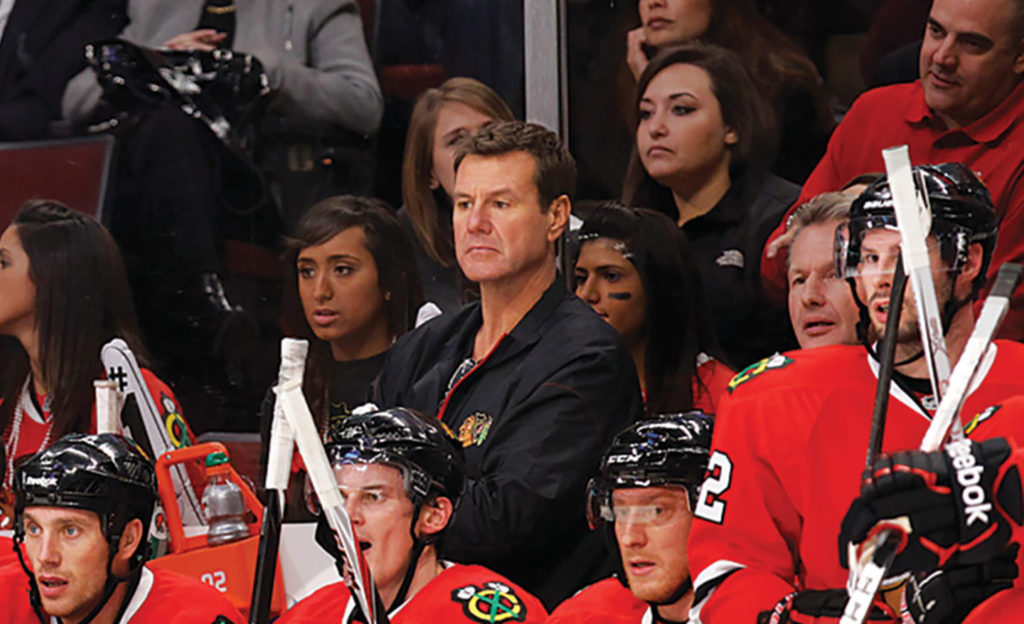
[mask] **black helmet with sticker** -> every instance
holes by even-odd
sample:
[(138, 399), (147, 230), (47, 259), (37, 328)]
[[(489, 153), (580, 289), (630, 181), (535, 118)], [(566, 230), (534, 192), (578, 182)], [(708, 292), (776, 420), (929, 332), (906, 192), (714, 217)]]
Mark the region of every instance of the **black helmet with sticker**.
[(99, 516), (101, 527), (107, 539), (115, 549), (125, 525), (136, 517), (143, 523), (144, 535), (152, 515), (157, 489), (154, 467), (134, 442), (120, 435), (110, 434), (73, 434), (67, 435), (29, 459), (15, 471), (14, 486), (15, 495), (16, 537), (24, 538), (24, 528), (21, 516), (26, 507), (39, 506), (75, 508), (94, 512)]
[(406, 493), (415, 505), (422, 504), (431, 494), (439, 494), (449, 498), (456, 507), (465, 488), (465, 469), (462, 449), (440, 421), (429, 420), (413, 410), (402, 408), (393, 408), (362, 415), (352, 415), (342, 420), (328, 432), (326, 447), (330, 461), (335, 467), (347, 463), (377, 463), (395, 466), (401, 470), (405, 479)]
[[(958, 272), (967, 260), (970, 245), (977, 243), (982, 245), (983, 255), (980, 273), (974, 282), (975, 294), (983, 286), (997, 238), (998, 222), (991, 195), (986, 187), (968, 167), (960, 163), (913, 166), (915, 187), (920, 194), (923, 189), (931, 214), (931, 228), (929, 233), (939, 241), (942, 258), (954, 272)], [(861, 262), (861, 240), (866, 231), (880, 227), (896, 228), (896, 220), (888, 177), (883, 176), (861, 193), (851, 206), (848, 230), (845, 236), (837, 232), (836, 249), (836, 261), (837, 275), (852, 278)]]
[(614, 516), (611, 507), (611, 494), (614, 489), (671, 486), (685, 487), (692, 510), (695, 505), (707, 465), (714, 419), (698, 410), (675, 414), (661, 414), (639, 421), (616, 436), (602, 460), (599, 475), (590, 481), (588, 488), (588, 519), (593, 527), (603, 521), (613, 522)]

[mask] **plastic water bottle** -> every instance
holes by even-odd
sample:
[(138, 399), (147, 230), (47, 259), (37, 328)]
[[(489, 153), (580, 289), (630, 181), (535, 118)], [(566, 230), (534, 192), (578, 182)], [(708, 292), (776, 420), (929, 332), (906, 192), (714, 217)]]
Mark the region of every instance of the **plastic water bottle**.
[(229, 458), (224, 452), (215, 452), (208, 455), (205, 462), (207, 478), (207, 485), (202, 496), (202, 502), (205, 518), (209, 527), (207, 538), (209, 546), (215, 546), (249, 537), (249, 528), (245, 521), (246, 508), (241, 489), (229, 477)]

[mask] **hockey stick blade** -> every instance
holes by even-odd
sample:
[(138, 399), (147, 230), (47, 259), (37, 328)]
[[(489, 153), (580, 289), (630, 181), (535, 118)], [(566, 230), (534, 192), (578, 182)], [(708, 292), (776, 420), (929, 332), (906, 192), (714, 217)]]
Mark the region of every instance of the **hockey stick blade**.
[[(165, 452), (189, 445), (187, 434), (182, 433), (181, 439), (175, 440), (171, 435), (172, 421), (165, 421), (148, 388), (134, 355), (126, 342), (119, 338), (114, 338), (101, 348), (101, 359), (108, 378), (115, 381), (126, 402), (134, 396), (138, 420), (129, 419), (130, 414), (122, 413), (122, 419), (132, 439), (141, 446), (152, 451), (151, 457), (158, 457)], [(172, 479), (179, 503), (183, 522), (188, 525), (205, 525), (201, 505), (184, 465), (176, 465), (171, 468)]]
[(948, 390), (941, 402), (922, 442), (921, 450), (934, 451), (941, 447), (953, 422), (960, 422), (958, 416), (979, 367), (1010, 306), (1010, 297), (1024, 276), (1024, 267), (1014, 263), (1005, 263), (998, 271), (994, 284), (984, 304), (970, 336), (958, 361), (950, 377)]
[(322, 510), (343, 555), (344, 581), (370, 624), (387, 624), (388, 620), (383, 608), (379, 608), (379, 599), (367, 564), (355, 537), (353, 528), (324, 448), (320, 441), (312, 416), (302, 394), (300, 384), (295, 381), (274, 388), (282, 405), (314, 489), (319, 499)]
[[(262, 520), (256, 567), (250, 604), (250, 624), (266, 624), (269, 619), (274, 580), (276, 575), (282, 519), (294, 448), (294, 437), (283, 411), (281, 401), (276, 399), (274, 408), (268, 450), (265, 485), (267, 501)], [(281, 343), (281, 359), (277, 383), (284, 384), (295, 380), (300, 382), (303, 378), (308, 347), (308, 341), (289, 338), (284, 338)]]

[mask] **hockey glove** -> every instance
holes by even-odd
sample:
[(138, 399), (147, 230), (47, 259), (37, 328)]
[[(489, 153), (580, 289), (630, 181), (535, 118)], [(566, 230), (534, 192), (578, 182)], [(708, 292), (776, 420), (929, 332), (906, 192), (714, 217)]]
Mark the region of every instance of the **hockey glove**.
[(979, 443), (968, 440), (950, 443), (945, 449), (936, 452), (904, 451), (879, 458), (843, 520), (839, 538), (841, 566), (848, 567), (851, 550), (848, 545), (861, 543), (883, 523), (897, 527), (906, 534), (906, 545), (897, 556), (889, 572), (897, 574), (906, 571), (932, 571), (947, 564), (962, 565), (984, 562), (1002, 551), (1011, 535), (1013, 524), (1020, 526), (1024, 520), (1020, 475), (1017, 466), (1007, 461), (1012, 451), (1006, 439), (996, 438)]
[(1015, 561), (1019, 545), (1012, 545), (990, 560), (980, 564), (942, 568), (930, 573), (916, 573), (908, 580), (903, 598), (902, 614), (904, 624), (958, 624), (979, 604), (997, 592), (1010, 588), (1018, 574), (1018, 567)]
[[(831, 589), (827, 590), (804, 590), (791, 593), (780, 600), (772, 610), (762, 612), (758, 615), (757, 624), (823, 624), (827, 622), (839, 622), (848, 601), (848, 595), (845, 589)], [(890, 608), (881, 601), (876, 601), (869, 612), (867, 622), (898, 622), (897, 618)]]

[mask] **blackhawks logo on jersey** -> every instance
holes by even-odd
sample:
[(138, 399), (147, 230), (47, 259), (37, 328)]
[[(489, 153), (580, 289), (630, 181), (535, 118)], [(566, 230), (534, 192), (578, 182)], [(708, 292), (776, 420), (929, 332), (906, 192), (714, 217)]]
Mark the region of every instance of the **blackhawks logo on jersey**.
[(482, 445), (489, 432), (493, 422), (493, 418), (489, 415), (480, 412), (476, 412), (467, 417), (459, 427), (457, 439), (461, 443), (463, 447), (478, 446)]
[(987, 408), (973, 417), (964, 427), (964, 434), (969, 435), (982, 423), (992, 417), (1002, 406), (1000, 405), (995, 405)]
[(526, 606), (510, 587), (497, 581), (484, 582), (481, 588), (474, 585), (468, 585), (452, 591), (452, 600), (462, 604), (464, 614), (472, 621), (485, 623), (518, 622), (525, 621), (527, 610)]
[(768, 371), (780, 369), (790, 365), (794, 360), (781, 354), (775, 354), (743, 369), (728, 383), (728, 392), (731, 394), (737, 387), (752, 380)]

